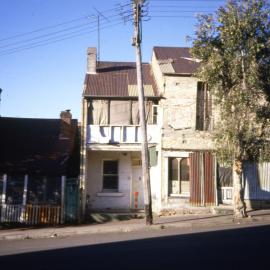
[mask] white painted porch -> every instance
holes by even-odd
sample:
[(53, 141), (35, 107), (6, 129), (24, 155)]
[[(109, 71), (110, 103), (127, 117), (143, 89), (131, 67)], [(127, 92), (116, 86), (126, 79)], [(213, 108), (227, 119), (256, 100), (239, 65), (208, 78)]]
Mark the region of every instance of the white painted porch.
[[(87, 130), (87, 144), (137, 144), (141, 142), (141, 138), (140, 127), (137, 125), (88, 125)], [(158, 143), (159, 139), (159, 125), (147, 125), (147, 134), (149, 143)]]

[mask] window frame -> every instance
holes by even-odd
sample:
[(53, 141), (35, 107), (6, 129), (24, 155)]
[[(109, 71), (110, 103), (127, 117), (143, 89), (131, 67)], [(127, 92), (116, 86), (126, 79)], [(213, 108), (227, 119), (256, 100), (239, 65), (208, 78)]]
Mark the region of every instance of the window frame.
[[(152, 107), (152, 123), (153, 125), (157, 125), (158, 123), (158, 108), (159, 106), (155, 104), (153, 104)], [(156, 113), (155, 115), (155, 111), (156, 109)]]
[[(190, 191), (188, 192), (183, 192), (181, 188), (181, 182), (189, 182), (189, 186), (190, 184), (190, 171), (189, 174), (189, 180), (181, 180), (181, 161), (184, 159), (189, 159), (189, 157), (169, 157), (168, 160), (168, 195), (172, 197), (175, 196), (190, 196)], [(176, 181), (174, 180), (176, 179), (172, 179), (172, 162), (175, 158), (177, 161), (177, 179), (178, 183), (179, 193), (173, 193), (172, 186), (170, 186), (170, 183), (172, 180)], [(190, 167), (190, 164), (189, 165)]]
[[(105, 192), (118, 192), (119, 188), (119, 160), (117, 159), (103, 159), (102, 162), (102, 191)], [(104, 163), (109, 161), (116, 162), (117, 162), (117, 174), (105, 174), (104, 171)], [(104, 185), (104, 175), (105, 177), (108, 176), (116, 176), (117, 178), (116, 188), (105, 188)]]

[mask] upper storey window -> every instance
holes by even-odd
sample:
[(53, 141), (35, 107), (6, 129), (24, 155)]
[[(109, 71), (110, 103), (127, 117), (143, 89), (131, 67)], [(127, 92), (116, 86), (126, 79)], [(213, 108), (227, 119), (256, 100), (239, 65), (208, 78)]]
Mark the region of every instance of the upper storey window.
[(212, 111), (212, 101), (210, 92), (208, 87), (206, 83), (201, 82), (197, 82), (197, 90), (196, 111), (196, 130), (204, 131), (208, 131), (212, 129), (211, 125)]
[[(93, 100), (89, 103), (88, 112), (88, 123), (95, 125), (139, 125), (140, 119), (139, 114), (139, 110), (138, 101), (134, 100)], [(148, 124), (156, 124), (157, 118), (157, 108), (153, 106), (153, 101), (146, 101), (145, 103), (146, 115), (146, 119)]]

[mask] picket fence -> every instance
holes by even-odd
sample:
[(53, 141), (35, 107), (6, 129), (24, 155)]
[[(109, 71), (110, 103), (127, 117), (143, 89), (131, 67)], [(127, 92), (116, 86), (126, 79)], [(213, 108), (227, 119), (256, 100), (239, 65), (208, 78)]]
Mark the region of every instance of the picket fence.
[(29, 204), (25, 206), (21, 204), (2, 204), (0, 213), (1, 217), (1, 223), (20, 223), (28, 225), (46, 224), (50, 224), (55, 225), (61, 223), (61, 207), (53, 205), (33, 205)]

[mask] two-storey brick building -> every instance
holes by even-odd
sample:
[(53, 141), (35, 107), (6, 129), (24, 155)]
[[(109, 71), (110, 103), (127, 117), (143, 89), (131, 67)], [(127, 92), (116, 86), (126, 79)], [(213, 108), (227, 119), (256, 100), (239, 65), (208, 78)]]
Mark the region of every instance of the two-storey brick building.
[[(210, 152), (214, 148), (209, 133), (212, 128), (213, 120), (211, 97), (207, 87), (192, 76), (198, 66), (198, 61), (190, 57), (188, 48), (154, 47), (151, 64), (142, 64), (146, 112), (149, 149), (151, 160), (150, 170), (153, 207), (154, 211), (159, 212), (165, 209), (180, 209), (184, 207), (212, 205), (217, 204), (215, 174), (215, 161)], [(87, 71), (83, 90), (82, 157), (82, 185), (84, 192), (84, 205), (92, 210), (125, 209), (143, 209), (143, 191), (141, 167), (141, 155), (137, 84), (135, 63), (111, 62), (96, 62), (96, 48), (88, 48)]]

